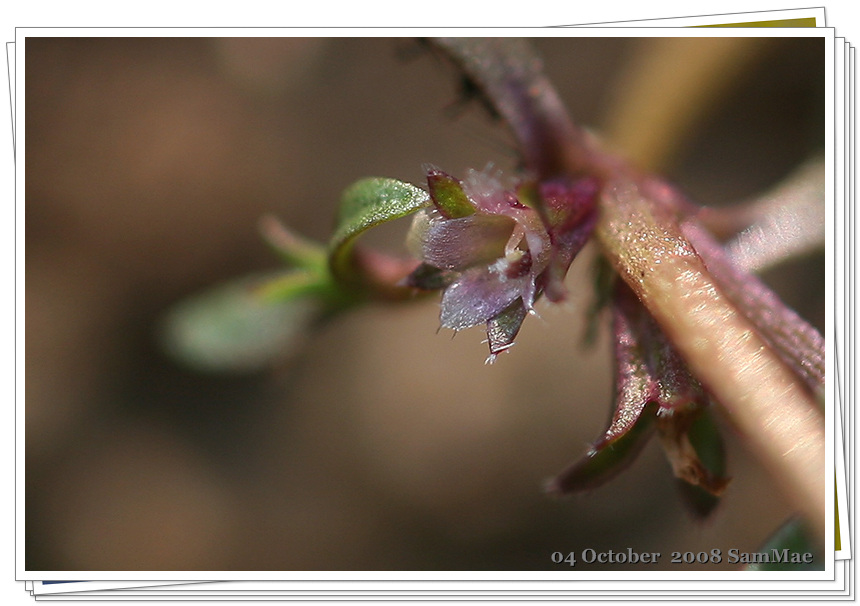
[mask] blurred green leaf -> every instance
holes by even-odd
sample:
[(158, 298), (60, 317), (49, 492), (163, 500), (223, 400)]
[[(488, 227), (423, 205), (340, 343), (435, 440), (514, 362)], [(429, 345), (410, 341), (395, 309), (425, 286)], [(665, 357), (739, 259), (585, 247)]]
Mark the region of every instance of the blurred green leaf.
[(322, 272), (327, 264), (327, 249), (325, 245), (306, 238), (293, 231), (272, 215), (266, 215), (261, 218), (259, 226), (261, 233), (266, 241), (279, 256), (290, 266)]
[(703, 465), (713, 474), (721, 476), (725, 474), (726, 468), (725, 449), (720, 431), (714, 419), (710, 408), (704, 408), (698, 414), (689, 429), (688, 437), (698, 456)]
[[(778, 529), (758, 551), (758, 553), (767, 554), (771, 560), (777, 559), (781, 561), (774, 561), (748, 564), (744, 569), (756, 571), (819, 570), (824, 569), (824, 561), (822, 552), (811, 539), (808, 530), (800, 519), (792, 519)], [(811, 554), (809, 563), (792, 562), (791, 559), (802, 559), (804, 554)]]
[(323, 303), (319, 298), (295, 296), (278, 302), (272, 302), (261, 295), (261, 285), (292, 281), (307, 286), (306, 272), (289, 271), (272, 276), (255, 276), (227, 283), (180, 302), (167, 315), (164, 322), (162, 336), (167, 351), (180, 362), (200, 371), (245, 373), (259, 371), (269, 367), (278, 359), (285, 357), (296, 349), (323, 308)]

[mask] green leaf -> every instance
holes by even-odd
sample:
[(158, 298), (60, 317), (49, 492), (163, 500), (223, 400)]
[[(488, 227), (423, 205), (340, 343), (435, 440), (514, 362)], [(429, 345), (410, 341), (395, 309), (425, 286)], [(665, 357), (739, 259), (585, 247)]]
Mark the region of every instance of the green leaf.
[(343, 193), (337, 221), (336, 229), (329, 246), (329, 265), (333, 276), (339, 283), (355, 283), (356, 273), (361, 272), (361, 268), (357, 267), (354, 252), (354, 245), (358, 237), (371, 228), (391, 220), (406, 216), (430, 204), (430, 198), (427, 192), (413, 185), (393, 179), (385, 178), (367, 178), (356, 182)]
[[(167, 351), (177, 360), (197, 370), (213, 372), (225, 371), (239, 373), (255, 372), (268, 368), (277, 360), (294, 351), (322, 309), (322, 302), (315, 298), (296, 296), (280, 302), (270, 302), (260, 295), (259, 287), (270, 280), (271, 276), (256, 276), (227, 283), (181, 302), (168, 312), (162, 327), (162, 340)], [(298, 275), (295, 271), (277, 275), (276, 280)]]
[(636, 458), (654, 432), (656, 415), (656, 406), (650, 403), (636, 423), (623, 435), (612, 441), (601, 440), (596, 447), (584, 457), (565, 470), (547, 486), (547, 491), (556, 494), (567, 494), (595, 488), (604, 484), (626, 469)]
[(339, 311), (357, 304), (359, 300), (354, 293), (343, 288), (334, 282), (327, 268), (324, 264), (322, 267), (307, 269), (296, 269), (283, 272), (261, 282), (256, 288), (255, 293), (262, 303), (271, 304), (292, 302), (302, 298), (313, 298), (319, 302), (319, 306), (326, 314)]
[[(824, 570), (824, 561), (822, 552), (811, 539), (809, 532), (800, 519), (791, 519), (774, 533), (757, 553), (766, 554), (771, 561), (748, 564), (744, 569), (758, 571), (813, 570)], [(801, 561), (791, 561), (804, 559), (804, 554), (812, 554), (806, 557), (809, 561), (805, 563)], [(781, 561), (772, 561), (777, 559)]]
[[(701, 463), (714, 478), (724, 478), (726, 470), (725, 450), (722, 437), (709, 408), (703, 408), (689, 428), (687, 436)], [(693, 515), (700, 519), (707, 518), (720, 502), (720, 498), (704, 488), (679, 480), (678, 485), (684, 504)]]
[(696, 417), (689, 429), (688, 437), (698, 456), (703, 465), (713, 474), (721, 476), (726, 473), (726, 466), (725, 449), (720, 431), (709, 408), (704, 408)]
[(430, 168), (427, 175), (430, 195), (437, 209), (448, 219), (460, 218), (472, 215), (476, 212), (474, 206), (465, 193), (459, 180), (435, 168)]

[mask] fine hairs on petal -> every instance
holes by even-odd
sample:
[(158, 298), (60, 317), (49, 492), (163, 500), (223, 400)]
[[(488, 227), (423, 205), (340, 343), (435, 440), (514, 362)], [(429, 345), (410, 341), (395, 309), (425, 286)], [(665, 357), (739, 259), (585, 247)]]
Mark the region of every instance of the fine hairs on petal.
[(490, 365), (494, 364), (499, 354), (506, 352), (516, 343), (512, 342), (510, 343), (498, 348), (488, 356), (485, 360), (485, 365)]
[(481, 172), (470, 168), (463, 182), (463, 190), (480, 210), (493, 213), (498, 211), (497, 204), (505, 199), (499, 196), (504, 190), (501, 178), (501, 170), (495, 168), (493, 163), (489, 163)]

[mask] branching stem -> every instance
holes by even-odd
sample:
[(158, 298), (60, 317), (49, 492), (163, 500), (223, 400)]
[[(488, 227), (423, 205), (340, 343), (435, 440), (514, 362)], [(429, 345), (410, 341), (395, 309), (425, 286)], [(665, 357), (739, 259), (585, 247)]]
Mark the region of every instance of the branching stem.
[(541, 71), (540, 62), (525, 43), (508, 39), (436, 39), (431, 43), (454, 61), (512, 128), (527, 169), (540, 178), (588, 174), (603, 181), (600, 219), (595, 233), (606, 255), (674, 343), (694, 373), (705, 384), (798, 509), (803, 512), (820, 538), (824, 536), (825, 518), (824, 420), (821, 411), (801, 381), (762, 340), (752, 322), (722, 293), (699, 255), (684, 235), (674, 213), (641, 189), (642, 178), (616, 159), (599, 150), (595, 142), (570, 120), (555, 90)]

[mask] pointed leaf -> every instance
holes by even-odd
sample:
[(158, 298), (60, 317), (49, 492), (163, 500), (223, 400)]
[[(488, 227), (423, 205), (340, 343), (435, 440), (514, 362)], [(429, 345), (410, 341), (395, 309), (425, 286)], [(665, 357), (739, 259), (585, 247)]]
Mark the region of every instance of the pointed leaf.
[(514, 344), (514, 340), (527, 314), (527, 311), (521, 299), (517, 299), (503, 311), (487, 322), (487, 330), (490, 355), (486, 361), (493, 364), (498, 354), (508, 349)]
[(609, 426), (598, 444), (609, 444), (622, 437), (634, 427), (647, 404), (655, 400), (657, 393), (656, 384), (651, 370), (648, 366), (645, 345), (642, 341), (643, 333), (642, 325), (648, 326), (650, 319), (638, 304), (624, 295), (617, 295), (613, 311), (615, 337), (616, 385), (614, 412)]
[[(710, 408), (703, 408), (688, 430), (688, 438), (701, 463), (713, 477), (724, 477), (726, 469), (725, 448), (718, 428), (712, 416)], [(709, 516), (720, 502), (720, 498), (704, 488), (679, 480), (678, 485), (683, 501), (689, 512), (698, 518), (703, 519)]]
[(428, 188), (435, 207), (446, 218), (451, 219), (465, 217), (475, 213), (475, 207), (463, 190), (461, 182), (457, 179), (438, 169), (430, 167), (427, 172)]
[(547, 485), (547, 491), (558, 494), (565, 494), (587, 490), (601, 486), (629, 467), (642, 450), (653, 433), (655, 425), (656, 411), (655, 407), (650, 407), (636, 424), (621, 437), (612, 442), (602, 441), (584, 457), (569, 467)]
[(613, 302), (613, 324), (615, 335), (616, 381), (615, 412), (603, 440), (608, 443), (620, 437), (634, 426), (646, 404), (653, 402), (658, 405), (661, 413), (667, 413), (693, 405), (702, 400), (704, 394), (698, 382), (690, 374), (688, 369), (663, 332), (626, 284), (618, 280), (615, 286)]

